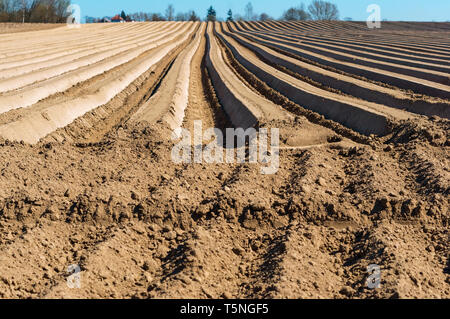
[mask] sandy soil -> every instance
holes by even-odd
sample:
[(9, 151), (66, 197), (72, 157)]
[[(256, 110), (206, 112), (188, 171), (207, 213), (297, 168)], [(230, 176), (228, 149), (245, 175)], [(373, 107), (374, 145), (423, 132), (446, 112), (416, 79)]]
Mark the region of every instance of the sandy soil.
[(46, 30), (55, 28), (64, 27), (64, 24), (47, 24), (41, 23), (43, 24), (35, 23), (24, 23), (26, 24), (18, 23), (0, 23), (0, 34), (6, 34), (24, 32), (37, 31), (42, 30)]
[[(324, 41), (338, 51), (352, 37), (373, 45), (354, 49), (352, 54), (373, 54), (372, 49), (383, 50), (370, 58), (383, 60), (390, 53), (421, 66), (438, 59), (433, 65), (444, 65), (450, 58), (447, 24), (389, 23), (391, 30), (368, 31), (359, 23), (330, 22), (302, 23), (267, 22), (224, 25), (167, 23), (86, 26), (79, 30), (46, 30), (25, 50), (26, 31), (19, 37), (0, 35), (13, 41), (0, 49), (0, 82), (10, 80), (9, 69), (20, 68), (23, 78), (40, 71), (40, 80), (0, 94), (0, 102), (9, 99), (0, 115), (0, 298), (450, 298), (449, 216), (450, 142), (449, 99), (430, 91), (430, 95), (396, 86), (388, 77), (376, 80), (343, 68), (345, 62), (338, 59), (333, 68), (262, 40), (277, 36), (311, 38), (303, 53)], [(280, 128), (280, 168), (275, 175), (261, 175), (262, 164), (175, 164), (171, 158), (173, 128), (183, 127), (192, 132), (195, 120), (203, 121), (203, 129), (253, 125), (257, 128)], [(116, 33), (129, 39), (124, 51), (110, 51), (99, 59), (100, 44), (88, 56), (77, 50), (77, 41), (83, 40), (81, 47), (110, 42)], [(367, 119), (371, 111), (385, 118), (384, 133), (368, 135), (358, 121), (372, 125)], [(325, 98), (363, 110), (359, 117), (348, 107), (345, 120), (332, 110)], [(374, 264), (381, 268), (381, 287), (369, 289), (367, 266)], [(69, 265), (80, 265), (81, 288), (72, 289), (67, 284)], [(71, 56), (80, 69), (67, 70)], [(61, 91), (51, 86), (71, 79)], [(297, 99), (299, 93), (307, 90), (311, 98)], [(430, 114), (424, 116), (424, 108), (437, 105)], [(397, 98), (408, 107), (394, 107)], [(20, 106), (25, 96), (30, 99), (29, 105)], [(291, 90), (282, 90), (282, 83), (289, 83)], [(319, 99), (323, 99), (323, 109), (317, 108)], [(87, 77), (76, 78), (81, 69)], [(417, 83), (426, 79), (417, 73)], [(56, 120), (63, 113), (65, 121)]]

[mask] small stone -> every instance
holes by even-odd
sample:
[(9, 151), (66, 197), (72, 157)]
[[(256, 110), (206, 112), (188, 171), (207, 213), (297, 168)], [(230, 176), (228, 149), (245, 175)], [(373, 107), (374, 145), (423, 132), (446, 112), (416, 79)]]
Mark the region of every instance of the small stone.
[(179, 278), (181, 282), (182, 282), (186, 285), (190, 285), (192, 284), (192, 280), (187, 276), (180, 276)]
[(397, 197), (397, 195), (391, 192), (392, 193), (389, 193), (390, 198), (391, 197), (395, 197), (393, 198)]
[(50, 220), (55, 221), (59, 220), (59, 212), (58, 208), (54, 205), (52, 205), (46, 209), (44, 213), (44, 214), (50, 218)]
[(161, 229), (159, 225), (155, 224), (152, 224), (148, 226), (149, 230), (153, 232), (157, 232), (161, 231)]
[(319, 177), (316, 182), (317, 184), (321, 186), (325, 186), (326, 184), (326, 180), (324, 179), (325, 178)]
[(307, 232), (303, 234), (305, 235), (304, 236), (309, 239), (312, 239), (313, 236), (312, 233)]
[(140, 197), (139, 194), (135, 193), (137, 192), (132, 191), (131, 194), (131, 198), (134, 200), (139, 200)]
[(351, 297), (353, 295), (354, 291), (351, 287), (344, 287), (338, 292), (341, 294), (347, 297)]
[(259, 242), (256, 242), (252, 243), (251, 247), (253, 251), (257, 252), (261, 246), (261, 243)]
[(125, 211), (122, 211), (120, 214), (120, 220), (127, 220), (131, 218), (129, 217), (131, 217), (129, 212)]
[(311, 189), (310, 187), (306, 185), (302, 185), (301, 188), (301, 192), (305, 193), (306, 194), (310, 193)]
[(164, 235), (164, 239), (165, 238), (168, 240), (172, 240), (176, 238), (177, 236), (176, 232), (174, 231), (170, 231), (168, 232)]
[(145, 279), (147, 282), (147, 283), (151, 283), (153, 279), (151, 275), (152, 274), (150, 274), (147, 272), (144, 273)]
[(265, 203), (263, 202), (254, 202), (250, 204), (250, 206), (251, 210), (257, 212), (261, 211), (265, 211), (266, 209)]
[(244, 228), (251, 230), (254, 230), (258, 229), (259, 225), (257, 220), (245, 220), (242, 224)]
[(143, 270), (148, 271), (150, 268), (150, 266), (148, 262), (147, 261), (145, 262), (144, 263), (142, 267)]
[(231, 250), (237, 255), (240, 256), (243, 254), (243, 249), (239, 247), (235, 247)]
[(231, 294), (228, 292), (224, 292), (222, 295), (223, 298), (226, 299), (231, 299), (233, 298)]

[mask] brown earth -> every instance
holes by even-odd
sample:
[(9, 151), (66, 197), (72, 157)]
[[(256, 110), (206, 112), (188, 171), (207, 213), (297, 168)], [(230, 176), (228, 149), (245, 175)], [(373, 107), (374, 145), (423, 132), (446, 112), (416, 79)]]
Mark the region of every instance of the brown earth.
[(56, 24), (34, 23), (24, 23), (26, 24), (18, 23), (0, 23), (0, 34), (4, 34), (34, 31), (44, 30), (56, 28), (65, 26), (63, 25), (65, 24)]
[[(106, 103), (93, 108), (32, 144), (0, 137), (0, 298), (402, 298), (450, 298), (449, 213), (450, 158), (449, 147), (450, 121), (440, 114), (425, 116), (415, 110), (413, 99), (432, 104), (438, 98), (441, 105), (450, 107), (446, 98), (406, 91), (388, 82), (383, 83), (303, 59), (301, 63), (310, 63), (316, 77), (334, 72), (339, 82), (330, 81), (326, 87), (292, 70), (251, 54), (250, 35), (231, 26), (195, 25), (175, 30), (174, 40), (149, 49), (130, 61), (115, 66), (62, 92), (51, 95), (28, 107), (13, 109), (0, 115), (0, 125), (17, 122), (44, 107), (50, 111), (88, 94), (93, 96), (113, 80), (127, 81), (121, 74), (128, 71), (137, 72), (123, 90)], [(193, 132), (194, 121), (202, 120), (204, 129), (215, 127), (224, 129), (240, 123), (239, 116), (230, 117), (229, 110), (257, 113), (257, 128), (280, 128), (280, 168), (275, 175), (261, 175), (262, 164), (176, 164), (171, 160), (173, 117), (180, 109), (185, 113), (181, 126)], [(313, 111), (314, 99), (298, 102), (290, 91), (278, 92), (279, 82), (273, 81), (241, 63), (246, 61), (235, 52), (240, 52), (262, 69), (277, 70), (300, 91), (311, 85), (313, 94), (330, 96), (341, 103), (366, 109), (367, 101), (352, 87), (345, 93), (339, 90), (346, 81), (362, 86), (379, 103), (383, 95), (397, 93), (410, 106), (407, 111), (380, 104), (387, 122), (386, 134), (372, 135), (351, 128), (353, 124)], [(446, 35), (446, 24), (391, 24), (400, 34), (384, 31), (370, 33), (356, 23), (314, 23), (296, 24), (272, 23), (248, 23), (244, 27), (255, 30), (283, 27), (285, 31), (311, 37), (336, 27), (347, 30), (345, 36), (358, 35), (376, 40), (400, 43), (405, 35), (414, 39), (407, 49), (401, 43), (397, 49), (414, 51), (416, 45), (436, 51), (450, 62), (450, 49), (433, 45)], [(381, 266), (381, 288), (367, 288), (367, 267), (372, 264)], [(68, 288), (68, 266), (74, 264), (81, 266), (81, 289)], [(19, 41), (0, 49), (12, 62), (34, 59), (32, 55), (14, 58), (13, 47), (22, 45)], [(135, 68), (167, 48), (171, 50), (142, 73)], [(130, 33), (147, 25), (103, 27)], [(188, 100), (179, 98), (185, 81), (175, 80), (188, 78)], [(1, 92), (13, 96), (30, 88), (26, 86), (17, 91)], [(414, 37), (414, 30), (429, 34), (429, 38)], [(283, 56), (292, 63), (296, 57), (292, 52)], [(176, 61), (191, 61), (189, 69)], [(64, 31), (75, 39), (79, 35), (73, 31)], [(284, 50), (278, 50), (277, 57), (282, 60)], [(217, 69), (222, 79), (211, 76)], [(44, 87), (45, 81), (32, 84)], [(241, 104), (232, 104), (229, 96)], [(39, 52), (39, 40), (34, 48)]]

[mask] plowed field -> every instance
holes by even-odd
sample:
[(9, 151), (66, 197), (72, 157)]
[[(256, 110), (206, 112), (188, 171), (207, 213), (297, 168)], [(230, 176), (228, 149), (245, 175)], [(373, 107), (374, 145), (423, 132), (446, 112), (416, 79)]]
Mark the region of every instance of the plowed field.
[[(223, 23), (163, 22), (83, 25), (79, 28), (35, 26), (20, 31), (0, 25), (0, 298), (450, 298), (449, 215), (450, 165), (450, 23), (384, 22), (380, 30), (371, 30), (359, 22), (291, 22), (271, 21)], [(280, 129), (279, 168), (275, 174), (261, 174), (262, 163), (175, 163), (170, 155), (177, 141), (172, 134), (184, 128), (193, 134), (200, 121), (207, 128)], [(381, 270), (380, 288), (372, 289), (366, 285), (368, 265), (378, 265)], [(72, 288), (67, 285), (69, 265), (80, 265), (81, 288)], [(208, 141), (198, 141), (196, 149), (207, 149)]]

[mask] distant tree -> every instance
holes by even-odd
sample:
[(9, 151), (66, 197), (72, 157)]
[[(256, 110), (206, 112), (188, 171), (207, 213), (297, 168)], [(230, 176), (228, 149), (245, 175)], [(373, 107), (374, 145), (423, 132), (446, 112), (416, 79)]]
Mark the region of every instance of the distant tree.
[(245, 8), (245, 17), (247, 21), (253, 20), (254, 16), (253, 10), (253, 6), (251, 2), (247, 3), (247, 4)]
[(184, 13), (177, 13), (177, 15), (175, 17), (175, 21), (187, 21), (186, 14)]
[(122, 11), (120, 15), (122, 19), (126, 20), (126, 16), (127, 17), (126, 13), (122, 10)]
[(314, 20), (338, 20), (339, 18), (339, 12), (337, 6), (334, 4), (326, 1), (320, 0), (315, 0), (308, 6), (308, 10)]
[(207, 12), (207, 16), (206, 20), (209, 21), (213, 21), (213, 22), (217, 20), (215, 8), (214, 10), (213, 6), (210, 6), (210, 7)]
[(195, 21), (193, 22), (200, 21), (200, 17), (198, 16), (197, 15), (195, 11), (191, 10), (189, 13), (189, 19), (187, 20), (191, 21)]
[(286, 11), (284, 13), (282, 17), (282, 20), (293, 21), (300, 21), (307, 20), (311, 19), (311, 16), (305, 11), (305, 7), (302, 3), (299, 7), (295, 8), (294, 7), (290, 8)]
[(292, 7), (293, 8), (290, 8), (284, 12), (282, 18), (280, 19), (290, 21), (294, 21), (298, 20), (297, 10), (296, 9)]
[(228, 22), (232, 22), (234, 21), (233, 16), (232, 10), (230, 9), (227, 14), (227, 18), (226, 21)]
[(234, 16), (234, 20), (237, 21), (245, 21), (245, 19), (242, 15), (238, 14), (235, 14)]
[(259, 21), (265, 21), (273, 19), (269, 16), (269, 15), (265, 13), (261, 13), (259, 17)]
[(69, 0), (0, 0), (0, 22), (29, 22), (52, 23), (60, 23), (65, 22), (69, 13), (66, 12), (67, 7), (71, 4)]
[(140, 21), (142, 22), (144, 21), (148, 21), (151, 19), (149, 19), (147, 14), (143, 12), (139, 12), (130, 14), (129, 15), (133, 21)]
[(152, 13), (151, 16), (151, 21), (164, 21), (166, 20), (161, 14), (157, 13)]
[(169, 4), (165, 12), (166, 17), (168, 21), (173, 21), (174, 19), (175, 10), (173, 5), (171, 4)]
[(140, 21), (138, 13), (132, 13), (130, 15), (129, 13), (129, 17), (133, 20), (136, 21)]

